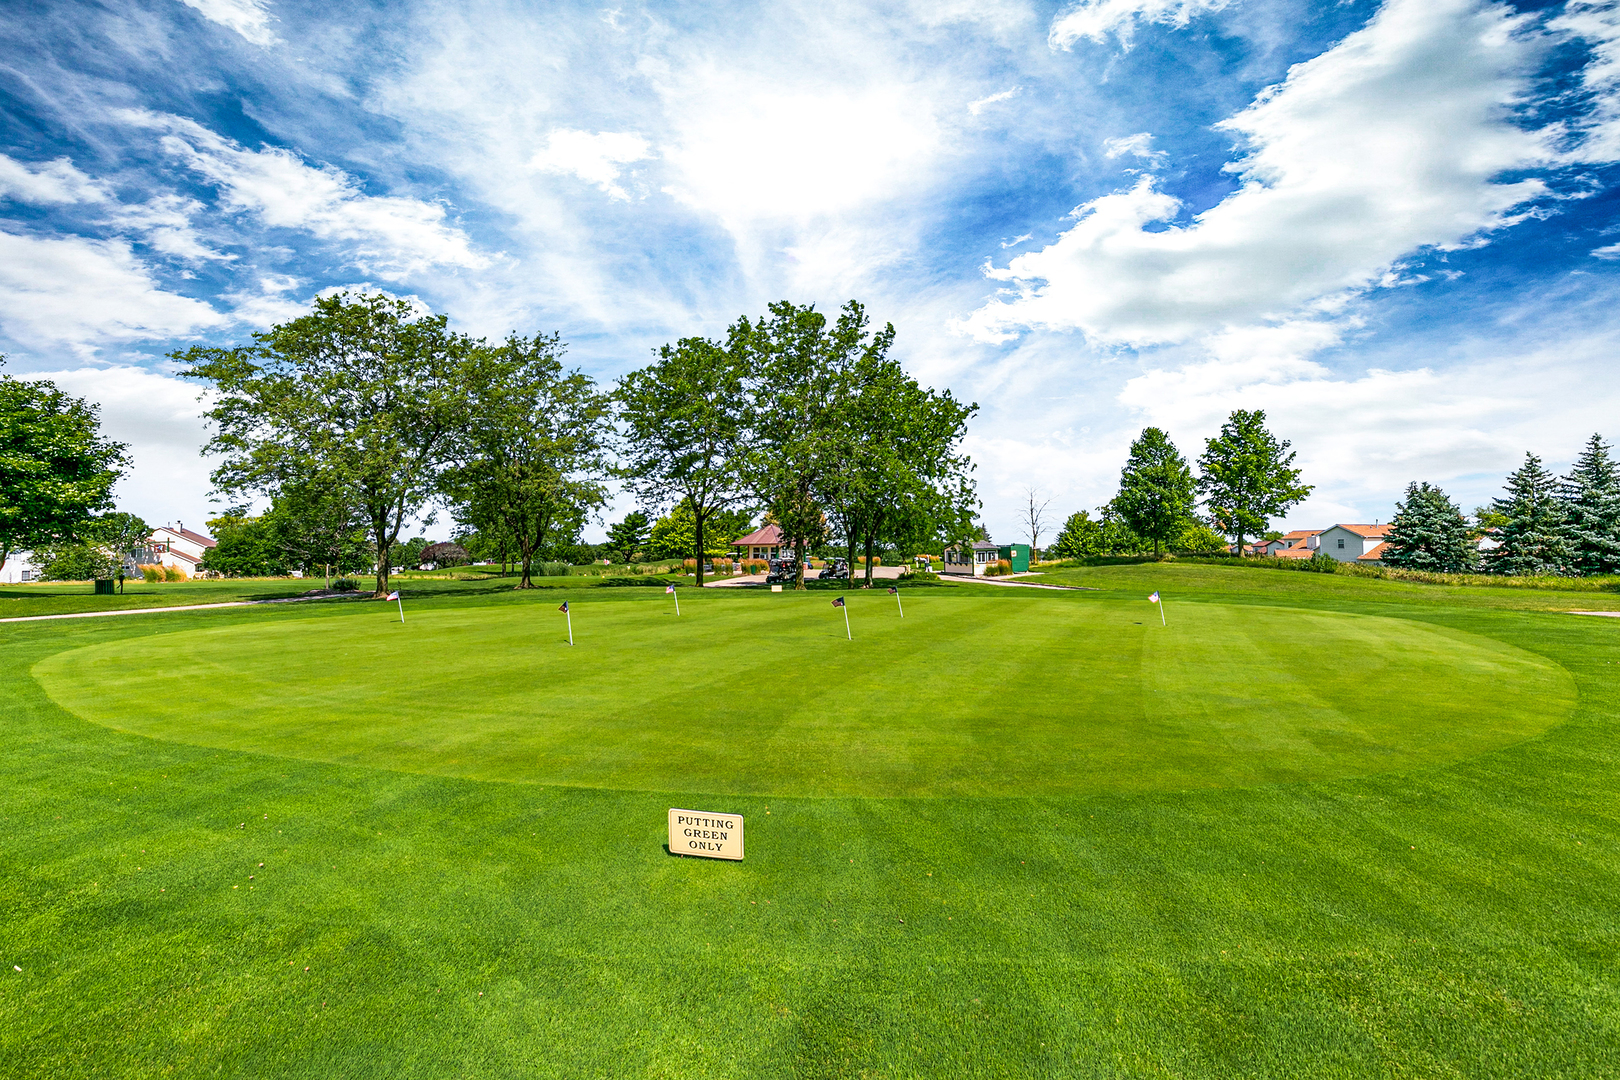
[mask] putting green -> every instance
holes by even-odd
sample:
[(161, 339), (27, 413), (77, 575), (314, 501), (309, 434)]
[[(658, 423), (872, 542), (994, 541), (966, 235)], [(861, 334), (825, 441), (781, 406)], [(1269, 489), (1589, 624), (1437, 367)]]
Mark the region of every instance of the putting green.
[(687, 595), (677, 619), (662, 595), (573, 600), (576, 647), (565, 643), (563, 617), (550, 605), (518, 603), (420, 612), (402, 626), (383, 605), (295, 621), (254, 622), (111, 642), (57, 654), (36, 664), (32, 672), (55, 701), (85, 719), (127, 732), (197, 745), (467, 778), (660, 791), (815, 795), (974, 796), (1200, 788), (1307, 780), (1446, 764), (1524, 739), (1565, 719), (1576, 701), (1572, 678), (1552, 661), (1491, 639), (1405, 620), (1297, 609), (1179, 604), (1167, 629), (1149, 605), (1070, 594), (1020, 597), (911, 593), (903, 621), (884, 593), (850, 597), (854, 642), (826, 595)]

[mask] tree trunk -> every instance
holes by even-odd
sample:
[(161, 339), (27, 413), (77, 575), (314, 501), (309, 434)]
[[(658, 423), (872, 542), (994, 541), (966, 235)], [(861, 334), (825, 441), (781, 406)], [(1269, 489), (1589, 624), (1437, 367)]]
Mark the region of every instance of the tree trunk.
[(865, 572), (865, 588), (871, 588), (873, 579), (873, 563), (874, 537), (872, 531), (867, 531), (865, 535), (865, 557), (866, 561)]
[(853, 517), (846, 517), (847, 548), (847, 565), (853, 575), (853, 567), (856, 559), (857, 531)]
[(805, 578), (805, 546), (803, 537), (795, 538), (794, 544), (796, 555), (796, 576), (795, 591), (802, 591), (806, 589)]
[(521, 579), (514, 589), (529, 589), (535, 587), (532, 582), (532, 559), (535, 546), (526, 531), (518, 534), (519, 555), (521, 562)]
[(375, 599), (386, 599), (389, 591), (389, 544), (387, 533), (386, 510), (383, 518), (373, 520), (374, 539), (377, 553)]
[(330, 563), (323, 563), (323, 567), (325, 580), (325, 588), (329, 591), (331, 587), (330, 567)]
[(700, 511), (694, 499), (692, 503), (694, 510), (696, 558), (695, 565), (695, 573), (696, 587), (701, 588), (703, 584), (703, 564), (705, 555), (704, 534), (704, 524), (707, 513)]

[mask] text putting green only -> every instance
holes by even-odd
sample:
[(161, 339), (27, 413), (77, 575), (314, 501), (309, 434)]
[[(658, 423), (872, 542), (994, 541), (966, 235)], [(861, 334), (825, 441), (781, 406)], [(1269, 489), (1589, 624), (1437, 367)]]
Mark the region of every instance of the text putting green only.
[(733, 860), (742, 860), (744, 856), (744, 819), (739, 815), (734, 815), (672, 808), (669, 812), (669, 850), (674, 854)]

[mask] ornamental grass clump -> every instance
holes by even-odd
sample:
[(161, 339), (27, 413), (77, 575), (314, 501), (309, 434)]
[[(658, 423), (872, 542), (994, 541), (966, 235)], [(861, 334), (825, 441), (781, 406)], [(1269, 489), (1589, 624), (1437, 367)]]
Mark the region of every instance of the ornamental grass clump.
[(143, 564), (138, 566), (144, 582), (149, 583), (156, 583), (164, 580), (162, 566)]
[(568, 562), (548, 561), (539, 564), (537, 568), (538, 572), (541, 576), (567, 576), (571, 573), (572, 567)]
[(164, 580), (168, 582), (183, 582), (188, 580), (188, 576), (178, 566), (167, 566), (163, 568)]

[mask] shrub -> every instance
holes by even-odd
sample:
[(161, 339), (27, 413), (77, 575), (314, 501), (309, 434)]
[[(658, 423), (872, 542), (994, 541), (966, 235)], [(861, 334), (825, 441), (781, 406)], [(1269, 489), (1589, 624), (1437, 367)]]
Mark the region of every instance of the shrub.
[(155, 565), (151, 565), (143, 564), (138, 566), (140, 572), (144, 581), (148, 583), (155, 583), (163, 580), (162, 567)]
[(164, 575), (164, 579), (169, 582), (183, 582), (188, 580), (188, 576), (178, 566), (167, 566), (163, 568)]
[(557, 561), (544, 561), (535, 568), (535, 573), (539, 576), (549, 577), (558, 576), (568, 576), (573, 569), (569, 563)]
[(683, 559), (682, 566), (686, 571), (695, 571), (697, 564), (697, 560), (694, 558)]
[(1311, 572), (1326, 573), (1337, 573), (1341, 565), (1340, 561), (1320, 551), (1316, 551), (1307, 559), (1302, 561), (1301, 569)]
[(358, 591), (359, 586), (355, 580), (345, 577), (341, 577), (332, 582), (331, 588), (333, 591), (346, 592)]

